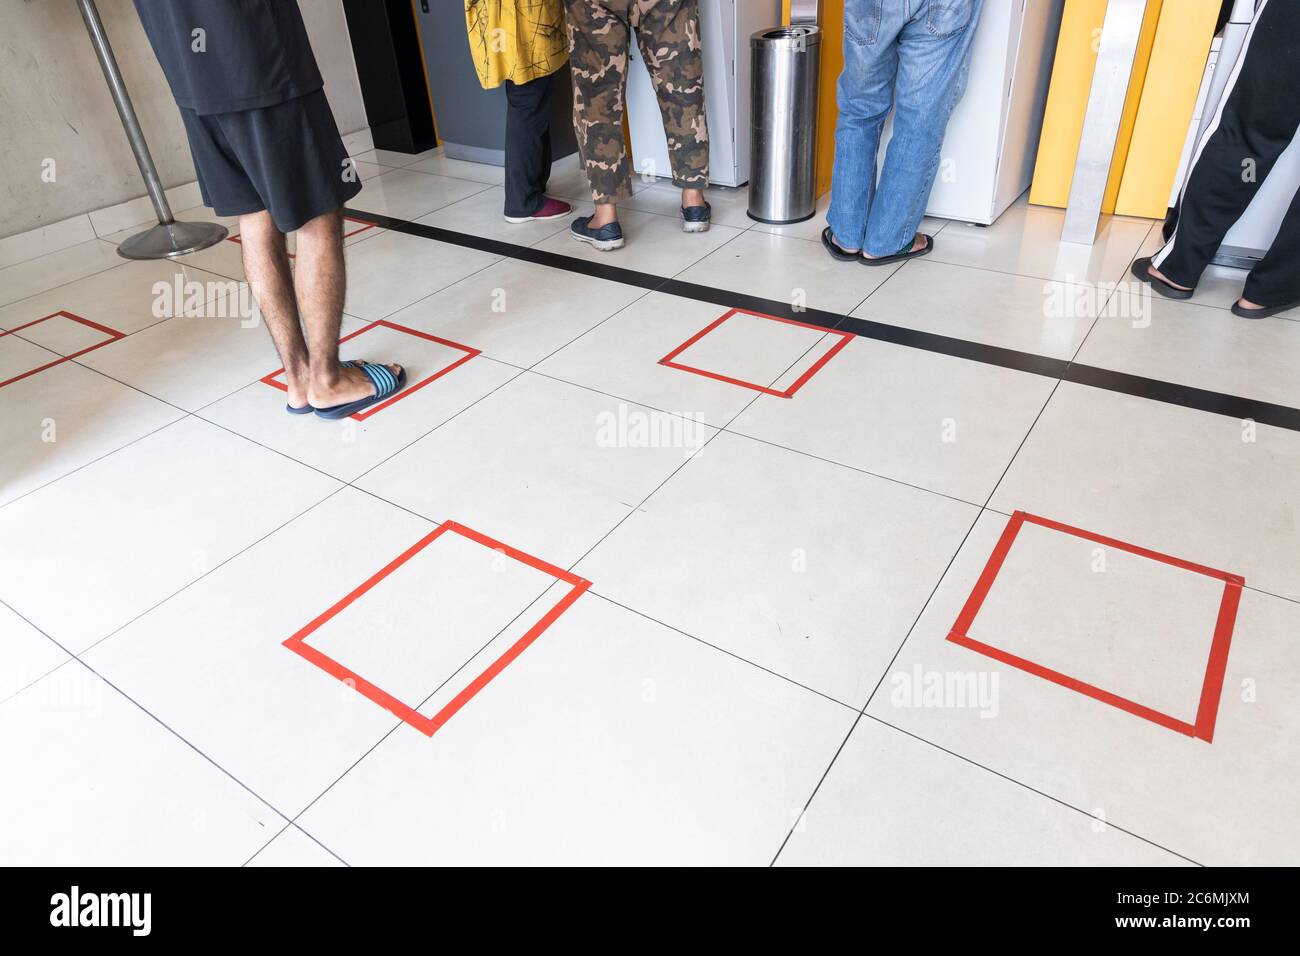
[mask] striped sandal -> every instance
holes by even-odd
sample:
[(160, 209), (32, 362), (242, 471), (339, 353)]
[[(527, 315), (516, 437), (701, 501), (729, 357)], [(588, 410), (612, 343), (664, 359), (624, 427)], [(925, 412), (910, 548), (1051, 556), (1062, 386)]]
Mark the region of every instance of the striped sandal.
[(374, 395), (348, 403), (314, 410), (317, 416), (326, 419), (339, 419), (352, 415), (388, 398), (404, 387), (407, 381), (406, 369), (399, 367), (399, 374), (395, 376), (387, 366), (363, 361), (341, 363), (345, 367), (356, 367), (366, 374), (375, 388)]
[[(285, 409), (289, 414), (299, 416), (315, 413), (316, 409), (309, 403), (299, 407), (296, 407), (286, 403)], [(359, 367), (361, 363), (357, 361), (345, 361), (340, 363), (341, 367), (349, 368), (352, 367)]]

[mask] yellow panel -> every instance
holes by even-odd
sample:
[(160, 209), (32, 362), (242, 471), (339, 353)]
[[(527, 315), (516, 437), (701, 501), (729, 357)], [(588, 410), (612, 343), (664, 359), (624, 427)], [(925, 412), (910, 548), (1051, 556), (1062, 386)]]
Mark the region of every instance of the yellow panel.
[(1220, 7), (1220, 0), (1181, 0), (1176, 4), (1167, 4), (1162, 12), (1115, 208), (1118, 214), (1156, 218), (1164, 217), (1201, 82)]
[[(1067, 204), (1097, 56), (1096, 47), (1105, 18), (1107, 0), (1066, 0), (1030, 197), (1030, 203), (1064, 208)], [(1115, 208), (1139, 108), (1145, 77), (1155, 41), (1163, 0), (1149, 0), (1135, 57), (1102, 210), (1111, 213)]]
[(1067, 0), (1060, 29), (1029, 201), (1035, 204), (1066, 207), (1097, 54), (1094, 45), (1104, 20), (1107, 0)]

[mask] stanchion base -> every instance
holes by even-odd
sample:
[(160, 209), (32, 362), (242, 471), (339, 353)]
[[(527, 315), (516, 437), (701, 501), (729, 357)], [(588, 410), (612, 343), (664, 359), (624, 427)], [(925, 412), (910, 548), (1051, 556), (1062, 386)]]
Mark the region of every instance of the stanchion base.
[(168, 224), (159, 224), (122, 242), (117, 248), (117, 252), (121, 257), (134, 260), (148, 260), (177, 257), (209, 247), (226, 238), (229, 231), (221, 224), (206, 222), (188, 222), (174, 221)]

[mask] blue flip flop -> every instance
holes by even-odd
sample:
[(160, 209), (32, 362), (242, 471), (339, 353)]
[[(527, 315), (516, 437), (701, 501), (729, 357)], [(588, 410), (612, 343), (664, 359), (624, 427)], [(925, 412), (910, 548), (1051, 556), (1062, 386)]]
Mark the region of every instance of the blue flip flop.
[(345, 404), (315, 409), (315, 414), (319, 417), (327, 419), (339, 419), (352, 415), (388, 398), (404, 387), (407, 381), (406, 371), (404, 367), (396, 377), (386, 365), (363, 362), (351, 362), (342, 364), (360, 368), (369, 378), (375, 389), (374, 395)]

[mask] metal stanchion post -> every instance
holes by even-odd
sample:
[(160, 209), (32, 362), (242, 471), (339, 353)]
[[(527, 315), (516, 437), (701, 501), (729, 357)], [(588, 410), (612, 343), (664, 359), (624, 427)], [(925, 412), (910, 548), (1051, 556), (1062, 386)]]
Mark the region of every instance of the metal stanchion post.
[(156, 259), (176, 257), (208, 247), (226, 238), (228, 230), (219, 224), (207, 222), (182, 222), (174, 219), (138, 120), (96, 7), (94, 0), (77, 0), (78, 5), (159, 222), (156, 226), (123, 241), (117, 248), (118, 254), (127, 259)]

